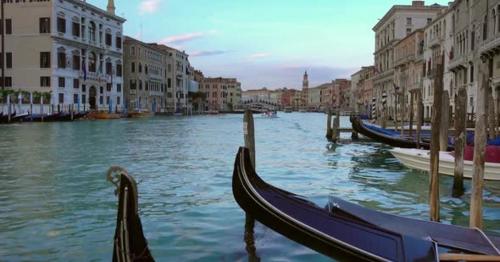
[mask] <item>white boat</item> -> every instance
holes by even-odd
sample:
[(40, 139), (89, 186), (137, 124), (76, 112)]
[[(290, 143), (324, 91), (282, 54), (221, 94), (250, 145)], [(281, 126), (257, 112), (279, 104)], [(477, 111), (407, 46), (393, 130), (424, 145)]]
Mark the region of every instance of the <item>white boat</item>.
[(277, 117), (277, 112), (275, 111), (268, 111), (263, 113), (262, 112), (262, 117), (269, 118), (277, 118), (278, 116)]
[[(430, 150), (396, 148), (389, 151), (401, 162), (401, 163), (408, 167), (424, 171), (430, 171)], [(440, 152), (439, 159), (439, 173), (450, 176), (454, 176), (454, 167), (455, 159), (451, 152)], [(485, 167), (484, 180), (500, 180), (500, 163), (495, 163), (486, 162)], [(473, 171), (473, 161), (464, 161), (464, 177), (471, 179)]]

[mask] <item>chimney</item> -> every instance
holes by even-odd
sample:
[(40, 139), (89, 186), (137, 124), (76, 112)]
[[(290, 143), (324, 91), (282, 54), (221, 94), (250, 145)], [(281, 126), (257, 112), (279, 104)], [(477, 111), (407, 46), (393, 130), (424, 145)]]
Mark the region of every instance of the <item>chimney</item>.
[(114, 0), (108, 0), (107, 11), (109, 13), (113, 15), (115, 15), (115, 9)]
[(412, 1), (412, 6), (415, 7), (421, 7), (425, 6), (425, 1)]

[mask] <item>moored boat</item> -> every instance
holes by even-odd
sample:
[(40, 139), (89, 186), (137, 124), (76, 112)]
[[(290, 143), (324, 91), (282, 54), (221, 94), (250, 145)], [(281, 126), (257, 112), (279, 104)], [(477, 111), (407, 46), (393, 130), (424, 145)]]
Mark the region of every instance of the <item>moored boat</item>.
[(260, 222), (287, 237), (312, 249), (336, 259), (381, 261), (438, 261), (442, 258), (446, 258), (448, 254), (438, 254), (443, 251), (472, 253), (472, 257), (481, 254), (487, 256), (480, 258), (498, 259), (499, 252), (500, 238), (490, 235), (478, 230), (395, 216), (375, 211), (337, 199), (336, 203), (332, 203), (325, 208), (321, 208), (299, 196), (272, 186), (263, 181), (255, 172), (252, 166), (249, 149), (240, 148), (237, 154), (234, 167), (232, 187), (234, 196), (237, 202), (246, 213)]
[(115, 119), (119, 119), (123, 116), (119, 113), (100, 112), (91, 112), (87, 114), (87, 117), (90, 119), (103, 120)]
[(151, 112), (141, 111), (137, 111), (133, 112), (129, 112), (127, 116), (127, 117), (132, 118), (146, 118), (154, 116), (155, 115)]
[[(411, 168), (426, 171), (430, 170), (430, 150), (411, 149), (399, 148), (395, 148), (389, 151), (404, 165)], [(455, 159), (452, 152), (439, 152), (439, 173), (444, 175), (453, 176), (454, 174), (454, 165)], [(484, 180), (500, 180), (500, 163), (485, 162)], [(472, 178), (473, 170), (473, 162), (469, 160), (464, 160), (464, 178)]]
[[(417, 148), (417, 143), (415, 139), (406, 137), (402, 137), (399, 132), (392, 130), (382, 128), (377, 126), (364, 123), (360, 118), (356, 117), (350, 117), (353, 129), (353, 130), (365, 136), (374, 140), (394, 147), (407, 148)], [(430, 143), (422, 141), (420, 143), (420, 147), (427, 149), (431, 148), (430, 147)]]

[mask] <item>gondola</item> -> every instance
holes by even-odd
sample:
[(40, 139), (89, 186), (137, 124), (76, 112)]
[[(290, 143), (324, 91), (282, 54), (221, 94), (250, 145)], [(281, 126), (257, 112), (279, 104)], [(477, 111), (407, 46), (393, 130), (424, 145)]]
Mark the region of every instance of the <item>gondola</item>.
[[(394, 147), (407, 148), (417, 148), (417, 144), (415, 140), (408, 138), (401, 137), (399, 133), (395, 131), (390, 130), (386, 130), (371, 128), (365, 125), (360, 118), (356, 117), (351, 117), (350, 119), (352, 124), (353, 130), (365, 136), (374, 140)], [(430, 149), (430, 142), (420, 141), (420, 147), (424, 149)]]
[(138, 212), (138, 196), (137, 185), (134, 179), (128, 175), (127, 171), (119, 167), (113, 167), (108, 170), (107, 176), (109, 181), (116, 185), (116, 190), (114, 193), (118, 195), (118, 210), (117, 215), (113, 249), (113, 262), (126, 262), (130, 261), (145, 262), (152, 262), (154, 259), (148, 247), (146, 238), (144, 236), (141, 221)]
[(475, 258), (486, 256), (491, 259), (500, 254), (496, 245), (500, 244), (500, 239), (496, 237), (489, 237), (482, 232), (450, 225), (446, 225), (389, 215), (374, 211), (343, 201), (333, 202), (324, 209), (317, 206), (301, 197), (272, 186), (263, 181), (256, 173), (252, 166), (248, 149), (240, 148), (235, 161), (232, 184), (234, 197), (242, 209), (249, 215), (265, 225), (287, 237), (312, 249), (336, 259), (351, 261), (355, 260), (372, 261), (437, 261), (444, 260), (448, 254), (439, 255), (440, 251), (439, 247), (456, 252), (460, 251), (472, 253)]

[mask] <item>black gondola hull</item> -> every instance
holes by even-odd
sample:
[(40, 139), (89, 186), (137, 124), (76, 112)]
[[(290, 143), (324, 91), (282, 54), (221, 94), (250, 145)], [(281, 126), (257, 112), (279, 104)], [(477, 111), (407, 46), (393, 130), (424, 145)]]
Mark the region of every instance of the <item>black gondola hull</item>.
[[(379, 142), (389, 145), (393, 147), (408, 148), (417, 148), (417, 142), (413, 140), (399, 138), (386, 135), (371, 130), (364, 125), (359, 118), (355, 117), (351, 117), (351, 121), (353, 130), (367, 137)], [(430, 143), (422, 141), (420, 143), (420, 147), (424, 149), (430, 149)]]
[(372, 226), (354, 219), (341, 218), (333, 216), (326, 210), (321, 208), (290, 193), (271, 186), (267, 184), (259, 178), (251, 166), (248, 150), (241, 147), (236, 158), (233, 176), (233, 193), (236, 200), (243, 210), (258, 221), (287, 237), (314, 250), (336, 259), (347, 260), (382, 261), (436, 261), (437, 253), (434, 243), (402, 235)]

